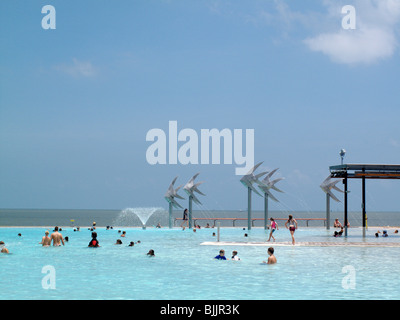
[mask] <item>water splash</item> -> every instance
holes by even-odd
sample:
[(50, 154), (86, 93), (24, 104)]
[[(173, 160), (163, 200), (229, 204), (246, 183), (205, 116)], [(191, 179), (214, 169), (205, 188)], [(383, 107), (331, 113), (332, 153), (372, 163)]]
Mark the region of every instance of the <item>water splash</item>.
[(166, 210), (160, 207), (139, 207), (135, 208), (127, 208), (121, 211), (118, 216), (114, 222), (114, 225), (123, 226), (134, 226), (139, 224), (139, 219), (142, 226), (145, 227), (147, 222), (152, 215), (156, 213), (166, 213)]

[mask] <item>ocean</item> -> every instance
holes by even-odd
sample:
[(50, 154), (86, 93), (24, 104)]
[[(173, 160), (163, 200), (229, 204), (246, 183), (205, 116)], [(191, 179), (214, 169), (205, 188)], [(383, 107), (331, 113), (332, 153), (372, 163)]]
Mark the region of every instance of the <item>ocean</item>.
[[(168, 226), (168, 209), (153, 207), (155, 208), (136, 208), (108, 210), (86, 209), (0, 209), (0, 226), (80, 226), (84, 227), (91, 226), (94, 221), (98, 227), (113, 226), (124, 226), (129, 227), (142, 226), (141, 220), (137, 217), (136, 213), (143, 215), (147, 215), (151, 214), (146, 223), (148, 227), (155, 226), (159, 223), (163, 228)], [(213, 224), (213, 218), (243, 218), (247, 219), (247, 211), (223, 210), (193, 210), (193, 218), (205, 218), (210, 220), (198, 220), (196, 223), (203, 227), (208, 223)], [(367, 212), (368, 222), (368, 226), (385, 226), (400, 227), (400, 212)], [(290, 212), (296, 219), (315, 218), (326, 218), (325, 211), (297, 211), (295, 212)], [(351, 227), (357, 227), (362, 226), (362, 216), (361, 212), (349, 212), (348, 217)], [(285, 220), (288, 216), (289, 212), (277, 211), (271, 211), (268, 216)], [(335, 218), (338, 218), (343, 224), (344, 216), (343, 212), (330, 212), (331, 227)], [(313, 227), (324, 227), (324, 221), (309, 221), (308, 226)], [(232, 227), (233, 223), (229, 219), (220, 221), (222, 227)], [(235, 227), (247, 227), (247, 220), (235, 221)], [(263, 211), (252, 211), (252, 218), (263, 218)], [(183, 210), (174, 210), (173, 215), (174, 218), (182, 218), (182, 214)], [(254, 227), (263, 227), (263, 221), (254, 221)], [(299, 221), (299, 227), (306, 227), (306, 221)], [(175, 226), (180, 226), (181, 220), (176, 221)], [(284, 221), (278, 221), (279, 226), (283, 226)]]

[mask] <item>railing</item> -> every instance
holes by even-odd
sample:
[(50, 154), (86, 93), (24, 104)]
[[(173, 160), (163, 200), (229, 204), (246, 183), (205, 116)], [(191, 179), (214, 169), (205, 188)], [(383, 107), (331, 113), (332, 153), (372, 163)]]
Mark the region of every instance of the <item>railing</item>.
[[(234, 228), (235, 226), (236, 221), (246, 221), (249, 219), (245, 218), (192, 218), (194, 225), (196, 225), (196, 221), (199, 220), (210, 220), (214, 221), (213, 226), (215, 226), (217, 221), (220, 221), (231, 220)], [(326, 226), (326, 218), (297, 218), (294, 220), (299, 221), (306, 221), (306, 225), (308, 228), (309, 224), (309, 221), (322, 221), (324, 222), (324, 226)], [(257, 221), (264, 221), (264, 218), (253, 218), (251, 219), (252, 223), (253, 228), (254, 226), (254, 222)], [(274, 218), (275, 221), (286, 221), (289, 219), (285, 218)], [(176, 221), (181, 220), (183, 220), (183, 218), (175, 218), (174, 225), (175, 226)]]

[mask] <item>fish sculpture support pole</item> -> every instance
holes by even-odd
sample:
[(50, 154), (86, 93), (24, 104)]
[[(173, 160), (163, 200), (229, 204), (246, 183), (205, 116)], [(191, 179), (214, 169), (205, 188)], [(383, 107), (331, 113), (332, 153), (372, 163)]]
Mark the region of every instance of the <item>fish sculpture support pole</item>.
[(189, 196), (189, 229), (192, 229), (193, 225), (193, 221), (192, 208), (193, 197), (191, 196)]
[(251, 220), (252, 217), (251, 212), (251, 189), (252, 188), (248, 187), (248, 230), (251, 230), (252, 225)]

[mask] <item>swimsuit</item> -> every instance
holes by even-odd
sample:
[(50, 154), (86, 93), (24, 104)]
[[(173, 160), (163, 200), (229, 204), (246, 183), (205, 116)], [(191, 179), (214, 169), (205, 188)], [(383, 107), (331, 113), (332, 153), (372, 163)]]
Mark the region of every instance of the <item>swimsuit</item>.
[(276, 228), (276, 223), (274, 220), (271, 224), (272, 233), (275, 232)]
[(89, 244), (89, 247), (98, 247), (99, 245), (98, 241), (96, 240), (98, 239), (92, 239)]
[(215, 259), (222, 260), (226, 260), (226, 257), (225, 256), (221, 256), (219, 255), (215, 257)]
[(294, 232), (296, 228), (295, 227), (294, 222), (293, 218), (292, 220), (287, 221), (289, 222), (289, 230)]

